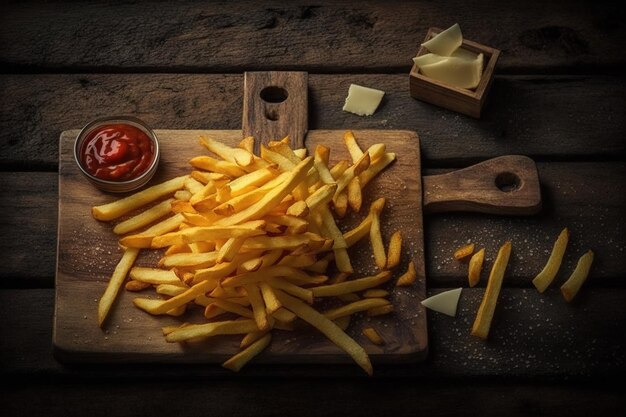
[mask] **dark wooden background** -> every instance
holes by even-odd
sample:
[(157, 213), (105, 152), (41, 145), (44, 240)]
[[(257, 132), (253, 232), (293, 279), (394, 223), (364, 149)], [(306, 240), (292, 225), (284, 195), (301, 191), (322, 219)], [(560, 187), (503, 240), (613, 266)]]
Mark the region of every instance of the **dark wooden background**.
[[(3, 382), (3, 415), (146, 415), (468, 415), (615, 415), (626, 409), (623, 375), (626, 370), (626, 263), (625, 108), (626, 32), (624, 8), (599, 1), (505, 1), (197, 2), (3, 2), (0, 11), (0, 370)], [(375, 378), (363, 377), (356, 366), (249, 366), (236, 375), (215, 366), (141, 365), (68, 367), (56, 362), (51, 351), (57, 220), (58, 136), (64, 130), (80, 127), (94, 117), (123, 113), (138, 116), (157, 129), (236, 129), (241, 127), (243, 74), (247, 70), (308, 70), (310, 129), (406, 129), (418, 131), (422, 142), (422, 164), (428, 173), (439, 173), (504, 154), (525, 154), (537, 160), (545, 206), (540, 215), (525, 219), (469, 214), (432, 215), (424, 218), (428, 285), (431, 294), (465, 284), (465, 266), (451, 260), (451, 250), (470, 239), (487, 248), (489, 267), (499, 244), (511, 238), (514, 250), (488, 343), (468, 335), (485, 284), (464, 291), (456, 318), (429, 313), (430, 356), (425, 363), (407, 366), (377, 365)], [(411, 61), (429, 26), (447, 27), (459, 21), (466, 38), (503, 50), (483, 119), (476, 120), (411, 99), (407, 87)], [(567, 225), (572, 233), (558, 285), (572, 269), (578, 257), (590, 247), (597, 253), (591, 276), (574, 303), (565, 304), (555, 284), (541, 296), (529, 282), (545, 261), (557, 233)], [(373, 117), (363, 118), (340, 111), (350, 82), (386, 90), (382, 106)]]

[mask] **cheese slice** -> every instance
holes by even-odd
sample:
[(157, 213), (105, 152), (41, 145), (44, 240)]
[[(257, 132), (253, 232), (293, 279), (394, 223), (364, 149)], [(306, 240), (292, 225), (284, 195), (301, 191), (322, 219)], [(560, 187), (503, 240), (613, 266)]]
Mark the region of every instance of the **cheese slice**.
[(446, 59), (446, 57), (431, 53), (430, 53), (422, 55), (413, 58), (414, 63), (419, 67), (436, 63)]
[(467, 49), (460, 47), (459, 46), (450, 56), (455, 57), (464, 59), (472, 61), (478, 58), (478, 53), (476, 53)]
[(461, 294), (462, 288), (446, 291), (428, 298), (422, 301), (421, 304), (426, 307), (432, 310), (454, 317), (456, 314), (459, 299)]
[(449, 56), (462, 44), (463, 39), (461, 30), (459, 24), (457, 23), (429, 40), (421, 45), (426, 48), (431, 52), (438, 55)]
[(383, 91), (354, 84), (350, 84), (349, 91), (342, 110), (362, 116), (370, 116), (376, 111), (385, 93)]
[(432, 64), (421, 66), (420, 70), (425, 76), (462, 88), (472, 89), (478, 86), (482, 74), (483, 64), (483, 55), (481, 52), (475, 60), (468, 60), (463, 58), (453, 57), (448, 57), (444, 60)]

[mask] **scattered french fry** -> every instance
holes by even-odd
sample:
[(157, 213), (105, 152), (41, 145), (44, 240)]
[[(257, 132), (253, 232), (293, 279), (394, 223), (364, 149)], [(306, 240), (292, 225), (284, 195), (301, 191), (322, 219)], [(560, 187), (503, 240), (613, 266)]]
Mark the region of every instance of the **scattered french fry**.
[(397, 279), (396, 286), (409, 286), (413, 284), (416, 280), (417, 276), (417, 274), (414, 263), (413, 261), (410, 261), (408, 267), (407, 271), (401, 276)]
[(568, 242), (569, 236), (569, 232), (567, 228), (564, 228), (559, 235), (553, 247), (553, 249), (547, 263), (543, 269), (532, 281), (534, 285), (541, 294), (545, 291), (556, 276), (560, 267)]
[(386, 268), (391, 269), (395, 268), (400, 262), (401, 255), (402, 241), (402, 236), (400, 231), (395, 231), (392, 235), (389, 242), (387, 257), (387, 263)]
[(378, 332), (373, 328), (372, 327), (368, 327), (363, 329), (363, 334), (373, 343), (377, 345), (382, 345), (386, 343), (384, 341)]
[(118, 293), (120, 288), (139, 253), (139, 249), (131, 248), (127, 248), (116, 267), (103, 295), (99, 302), (98, 309), (98, 321), (101, 328), (103, 325), (110, 311), (112, 305)]
[(504, 275), (509, 259), (511, 251), (511, 242), (507, 241), (499, 250), (491, 271), (486, 289), (470, 334), (485, 340), (487, 339), (495, 310)]
[(456, 260), (460, 260), (465, 258), (470, 255), (474, 253), (475, 245), (476, 244), (472, 243), (463, 246), (456, 250), (453, 255)]
[(480, 276), (484, 260), (485, 253), (485, 249), (483, 248), (477, 252), (473, 254), (470, 260), (468, 270), (468, 279), (470, 287), (474, 287), (480, 280)]
[(576, 295), (587, 278), (594, 258), (594, 254), (593, 251), (589, 250), (579, 260), (575, 269), (567, 280), (560, 288), (562, 294), (567, 302), (571, 302)]

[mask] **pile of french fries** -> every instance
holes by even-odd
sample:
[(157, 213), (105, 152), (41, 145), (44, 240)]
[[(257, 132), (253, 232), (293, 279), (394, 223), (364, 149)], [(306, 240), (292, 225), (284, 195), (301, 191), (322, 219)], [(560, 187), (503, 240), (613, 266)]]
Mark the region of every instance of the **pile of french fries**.
[[(380, 217), (385, 205), (385, 198), (376, 199), (359, 225), (343, 234), (335, 221), (351, 209), (359, 213), (363, 202), (363, 190), (372, 179), (395, 160), (396, 154), (387, 152), (384, 144), (376, 144), (363, 151), (351, 132), (345, 132), (344, 142), (352, 159), (329, 166), (329, 148), (317, 145), (313, 156), (307, 156), (307, 149), (291, 149), (288, 138), (261, 147), (260, 157), (253, 153), (253, 137), (245, 138), (234, 148), (208, 137), (201, 137), (200, 142), (212, 155), (197, 156), (190, 160), (193, 171), (109, 204), (93, 207), (92, 214), (97, 220), (110, 221), (134, 214), (114, 227), (124, 252), (99, 303), (99, 322), (102, 327), (121, 286), (132, 292), (154, 287), (162, 299), (142, 297), (134, 299), (135, 306), (153, 315), (182, 316), (187, 309), (201, 306), (207, 322), (162, 328), (167, 342), (181, 342), (228, 334), (242, 335), (241, 351), (222, 365), (236, 371), (270, 344), (273, 329), (292, 331), (298, 318), (316, 328), (351, 356), (369, 375), (373, 372), (367, 352), (345, 332), (352, 314), (363, 311), (372, 316), (391, 313), (394, 307), (387, 298), (389, 291), (379, 287), (393, 278), (391, 270), (400, 264), (402, 240), (400, 232), (393, 233), (386, 252), (381, 233)], [(351, 262), (349, 248), (364, 237), (369, 237), (379, 274), (359, 278)], [(162, 249), (163, 255), (155, 268), (133, 266), (140, 250), (145, 249)], [(340, 299), (343, 305), (323, 312), (314, 307), (316, 301), (330, 297)], [(411, 285), (417, 276), (412, 262), (396, 284)], [(373, 328), (363, 332), (375, 344), (385, 343)]]

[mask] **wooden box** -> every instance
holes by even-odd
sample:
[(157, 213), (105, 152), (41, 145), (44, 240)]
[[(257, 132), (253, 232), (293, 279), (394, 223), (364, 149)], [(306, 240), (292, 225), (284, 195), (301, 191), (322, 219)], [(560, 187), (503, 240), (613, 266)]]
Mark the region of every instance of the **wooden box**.
[[(474, 117), (479, 118), (489, 90), (493, 80), (495, 66), (501, 51), (484, 45), (464, 39), (461, 48), (484, 54), (484, 63), (483, 73), (479, 85), (474, 89), (460, 88), (425, 76), (419, 73), (417, 65), (413, 65), (410, 74), (410, 93), (413, 98), (421, 100), (461, 113)], [(430, 28), (424, 40), (426, 42), (444, 30), (438, 28)], [(420, 47), (417, 56), (425, 55), (429, 51), (424, 47)]]

